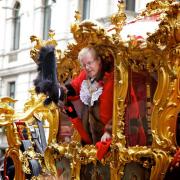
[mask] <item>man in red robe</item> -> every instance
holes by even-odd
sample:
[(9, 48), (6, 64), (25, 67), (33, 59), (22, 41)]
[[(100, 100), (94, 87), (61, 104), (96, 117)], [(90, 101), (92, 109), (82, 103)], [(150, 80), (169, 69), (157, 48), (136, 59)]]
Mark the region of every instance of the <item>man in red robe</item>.
[[(81, 50), (78, 57), (83, 68), (79, 76), (72, 80), (70, 84), (66, 85), (67, 99), (67, 103), (71, 108), (66, 110), (66, 111), (78, 132), (80, 133), (81, 137), (85, 144), (91, 144), (91, 143), (95, 144), (99, 141), (105, 141), (111, 139), (111, 125), (112, 121), (113, 101), (113, 81), (112, 63), (109, 59), (109, 68), (106, 62), (106, 67), (104, 67), (103, 61), (94, 48), (88, 47)], [(71, 102), (73, 96), (78, 96), (80, 103), (78, 110), (79, 113), (76, 113), (75, 109), (70, 102)]]

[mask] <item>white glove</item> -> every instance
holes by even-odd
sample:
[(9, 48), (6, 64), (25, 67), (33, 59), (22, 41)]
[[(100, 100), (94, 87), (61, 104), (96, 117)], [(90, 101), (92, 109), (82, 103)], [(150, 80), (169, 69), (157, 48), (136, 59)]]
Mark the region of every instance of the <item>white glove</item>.
[(104, 142), (110, 139), (111, 139), (111, 134), (107, 132), (105, 132), (101, 138), (101, 142)]

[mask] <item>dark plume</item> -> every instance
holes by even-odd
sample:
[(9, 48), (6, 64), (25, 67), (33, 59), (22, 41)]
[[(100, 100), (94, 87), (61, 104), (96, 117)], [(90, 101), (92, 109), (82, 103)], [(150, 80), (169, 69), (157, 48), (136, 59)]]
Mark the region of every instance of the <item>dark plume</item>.
[(51, 103), (52, 101), (57, 104), (58, 103), (59, 95), (59, 90), (60, 86), (58, 81), (57, 79), (56, 60), (54, 50), (55, 50), (54, 46), (46, 46), (41, 48), (38, 61), (38, 74), (35, 80), (34, 81), (35, 90), (37, 94), (42, 93), (46, 94), (47, 95), (47, 99), (44, 102), (45, 105), (47, 105)]

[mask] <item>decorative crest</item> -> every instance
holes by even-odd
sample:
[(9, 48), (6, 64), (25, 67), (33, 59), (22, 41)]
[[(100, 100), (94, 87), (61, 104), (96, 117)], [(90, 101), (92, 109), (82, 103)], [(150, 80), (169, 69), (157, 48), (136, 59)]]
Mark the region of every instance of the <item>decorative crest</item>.
[(50, 29), (48, 33), (48, 35), (49, 39), (46, 41), (41, 40), (41, 39), (34, 35), (30, 36), (31, 43), (35, 42), (35, 43), (34, 47), (30, 50), (30, 57), (36, 62), (34, 63), (39, 63), (37, 62), (39, 57), (39, 52), (42, 47), (48, 45), (52, 45), (56, 47), (58, 43), (57, 42), (54, 38), (55, 34), (54, 30), (52, 30)]
[(127, 18), (125, 12), (125, 4), (123, 0), (119, 0), (118, 3), (118, 12), (111, 17), (111, 21), (113, 25), (115, 25), (114, 29), (116, 30), (116, 33), (119, 37), (119, 34), (123, 27), (125, 23), (125, 21)]
[(168, 10), (170, 5), (174, 2), (176, 1), (173, 0), (154, 0), (154, 1), (147, 3), (146, 8), (147, 9), (143, 11), (140, 15), (141, 16), (149, 16), (162, 13)]

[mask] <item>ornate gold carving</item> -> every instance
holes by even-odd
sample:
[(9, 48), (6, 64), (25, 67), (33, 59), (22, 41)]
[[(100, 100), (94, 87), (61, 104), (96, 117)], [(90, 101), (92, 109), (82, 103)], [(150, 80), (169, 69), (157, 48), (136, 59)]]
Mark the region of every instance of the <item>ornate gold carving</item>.
[(9, 104), (10, 103), (14, 103), (17, 101), (9, 97), (3, 97), (1, 98), (0, 99), (0, 126), (2, 126), (10, 124), (12, 121), (12, 117), (15, 111), (14, 110)]
[(32, 48), (30, 52), (30, 57), (36, 62), (34, 63), (38, 63), (39, 53), (40, 49), (44, 46), (49, 45), (57, 46), (57, 41), (54, 39), (55, 33), (53, 30), (49, 30), (48, 37), (49, 35), (49, 39), (46, 41), (41, 40), (41, 39), (34, 35), (33, 35), (30, 37), (31, 43), (35, 43), (34, 47)]
[(176, 1), (173, 0), (155, 0), (149, 3), (147, 3), (146, 8), (141, 14), (142, 17), (147, 16), (149, 16), (159, 14), (169, 10), (170, 5), (174, 2)]
[[(171, 4), (171, 1), (155, 1), (147, 5), (147, 10), (143, 12), (139, 18), (143, 18), (163, 11), (164, 13), (160, 20), (159, 28), (154, 34), (149, 34), (147, 39), (142, 40), (137, 40), (136, 37), (131, 37), (128, 42), (122, 42), (121, 38), (118, 34), (124, 24), (125, 18), (123, 10), (124, 6), (123, 2), (119, 2), (119, 10), (118, 14), (112, 17), (112, 22), (115, 26), (116, 33), (111, 36), (106, 33), (105, 29), (92, 22), (86, 20), (79, 24), (79, 18), (76, 18), (76, 22), (70, 27), (76, 42), (73, 44), (69, 44), (64, 54), (64, 59), (58, 62), (65, 61), (67, 66), (72, 67), (67, 62), (77, 60), (77, 53), (82, 47), (92, 45), (102, 50), (103, 52), (112, 53), (115, 61), (115, 74), (114, 95), (113, 128), (113, 140), (112, 142), (110, 156), (103, 159), (102, 163), (110, 163), (111, 171), (111, 179), (118, 179), (123, 177), (125, 164), (132, 162), (139, 162), (143, 167), (151, 169), (151, 179), (163, 179), (169, 163), (171, 159), (169, 153), (174, 152), (176, 145), (174, 136), (176, 124), (176, 119), (179, 108), (179, 64), (178, 57), (179, 47), (178, 42), (179, 32), (177, 28), (179, 16), (177, 12), (177, 8), (180, 4)], [(154, 106), (152, 111), (151, 118), (153, 141), (152, 147), (142, 147), (138, 146), (132, 147), (126, 147), (126, 142), (124, 134), (124, 120), (125, 102), (128, 86), (128, 68), (140, 72), (146, 70), (150, 73), (153, 72), (158, 72), (158, 86), (153, 100)], [(92, 162), (96, 163), (96, 150), (94, 146), (80, 147), (77, 142), (72, 141), (69, 145), (63, 144), (50, 145), (47, 149), (45, 160), (49, 168), (48, 169), (53, 169), (54, 174), (56, 172), (54, 164), (54, 160), (60, 157), (65, 157), (71, 160), (71, 167), (72, 177), (79, 179), (79, 176), (81, 164)], [(76, 73), (79, 70), (77, 64)], [(68, 73), (63, 77), (68, 77)], [(60, 69), (61, 65), (60, 63), (58, 69)], [(52, 156), (53, 161), (50, 160)], [(70, 77), (73, 77), (72, 73)], [(73, 147), (73, 150), (69, 147)]]
[[(68, 44), (67, 49), (63, 52), (60, 50), (56, 49), (58, 76), (59, 81), (63, 83), (75, 76), (77, 76), (81, 69), (77, 56), (80, 49), (86, 46), (94, 46), (106, 60), (111, 55), (114, 59), (114, 83), (113, 126), (112, 142), (109, 154), (102, 159), (100, 163), (110, 165), (111, 179), (122, 179), (124, 174), (124, 169), (127, 163), (136, 162), (146, 168), (151, 169), (151, 175), (150, 179), (163, 179), (171, 159), (171, 154), (177, 149), (176, 138), (176, 127), (177, 115), (180, 110), (180, 50), (180, 35), (179, 26), (180, 15), (179, 11), (180, 3), (176, 3), (172, 0), (156, 0), (147, 4), (146, 9), (137, 19), (142, 19), (146, 20), (146, 17), (155, 16), (159, 22), (159, 28), (152, 34), (148, 34), (148, 39), (138, 39), (134, 36), (130, 37), (129, 41), (123, 43), (119, 34), (125, 22), (126, 17), (124, 13), (124, 2), (119, 0), (118, 7), (118, 13), (112, 16), (111, 20), (116, 33), (110, 35), (105, 29), (96, 22), (87, 20), (80, 22), (80, 15), (77, 10), (75, 17), (76, 21), (71, 26), (71, 31), (75, 40), (74, 43)], [(24, 175), (21, 167), (24, 167), (24, 171), (28, 173), (28, 158), (38, 158), (44, 168), (44, 162), (46, 167), (53, 175), (57, 176), (56, 161), (65, 158), (69, 159), (71, 164), (71, 177), (74, 179), (79, 179), (81, 166), (90, 163), (96, 165), (97, 161), (96, 155), (97, 151), (96, 147), (92, 145), (81, 146), (78, 134), (74, 134), (70, 143), (61, 143), (57, 144), (56, 137), (59, 125), (59, 113), (57, 107), (53, 104), (45, 108), (42, 102), (46, 96), (41, 95), (37, 96), (32, 88), (30, 91), (31, 95), (30, 99), (26, 103), (24, 109), (24, 113), (19, 114), (14, 112), (14, 110), (8, 106), (7, 102), (12, 101), (9, 99), (1, 99), (0, 105), (1, 119), (0, 125), (6, 125), (8, 141), (10, 146), (7, 155), (12, 157), (13, 161), (17, 162), (16, 169), (17, 171), (16, 176), (21, 175), (24, 179)], [(158, 80), (156, 91), (153, 98), (151, 118), (150, 117), (153, 140), (152, 146), (146, 147), (139, 146), (127, 147), (124, 132), (125, 122), (124, 117), (124, 113), (126, 109), (125, 101), (128, 89), (128, 83), (129, 69), (140, 73), (144, 71), (149, 73), (153, 72), (157, 72)], [(22, 154), (19, 150), (21, 143), (19, 139), (17, 129), (13, 121), (20, 120), (33, 125), (33, 116), (38, 118), (47, 120), (50, 124), (48, 146), (45, 152), (44, 157), (40, 156), (31, 149)], [(31, 41), (36, 43), (31, 52), (31, 56), (34, 60), (37, 63), (40, 48), (46, 45), (52, 45), (56, 46), (57, 42), (54, 38), (54, 31), (50, 31), (49, 40), (43, 41), (35, 36), (31, 36)], [(30, 131), (28, 133), (30, 140)], [(162, 13), (161, 17), (158, 13)]]
[(127, 18), (125, 12), (125, 4), (123, 0), (119, 0), (118, 3), (118, 12), (115, 14), (111, 16), (111, 22), (114, 26), (113, 30), (114, 28), (116, 32), (116, 36), (119, 36), (119, 34), (121, 31), (123, 26), (124, 26), (126, 18)]
[(15, 168), (15, 175), (14, 179), (17, 180), (17, 179), (21, 180), (25, 180), (25, 175), (22, 169), (22, 163), (20, 159), (22, 157), (22, 153), (21, 152), (18, 148), (14, 147), (12, 148), (8, 148), (7, 152), (6, 150), (5, 159), (5, 163), (4, 161), (5, 167), (7, 162), (7, 157), (10, 157), (13, 161)]
[(154, 149), (153, 153), (154, 157), (154, 161), (155, 163), (152, 167), (151, 171), (151, 175), (150, 179), (158, 179), (163, 180), (168, 167), (171, 160), (171, 158), (168, 153), (168, 152), (158, 149)]
[[(30, 98), (25, 104), (23, 113), (16, 113), (12, 107), (8, 105), (9, 102), (13, 103), (16, 101), (8, 97), (1, 98), (1, 113), (0, 115), (1, 119), (0, 125), (2, 126), (6, 126), (6, 131), (7, 139), (9, 147), (6, 156), (11, 158), (13, 161), (15, 165), (15, 179), (19, 179), (20, 178), (25, 179), (24, 173), (31, 173), (29, 167), (29, 161), (27, 160), (33, 159), (37, 159), (39, 162), (42, 168), (42, 172), (45, 172), (46, 170), (44, 159), (43, 155), (36, 153), (32, 147), (22, 153), (20, 149), (21, 143), (22, 143), (19, 137), (19, 133), (16, 126), (15, 122), (19, 122), (20, 121), (25, 123), (25, 126), (27, 130), (28, 138), (31, 142), (32, 139), (29, 127), (29, 125), (33, 125), (35, 120), (34, 117), (35, 117), (41, 120), (47, 120), (49, 123), (49, 132), (48, 143), (52, 142), (56, 142), (56, 138), (59, 124), (59, 112), (57, 108), (54, 104), (49, 105), (51, 106), (45, 107), (43, 104), (45, 97), (44, 95), (40, 95), (38, 96), (34, 93), (34, 89), (30, 89), (31, 96)], [(37, 177), (33, 178), (37, 179)]]
[(39, 159), (38, 155), (41, 156), (40, 154), (36, 153), (35, 152), (32, 146), (28, 148), (29, 149), (24, 152), (23, 153), (21, 157), (20, 158), (20, 159), (22, 163), (22, 168), (24, 172), (24, 173), (29, 174), (31, 174), (31, 171), (29, 167), (30, 167), (29, 162), (29, 160), (35, 159)]

